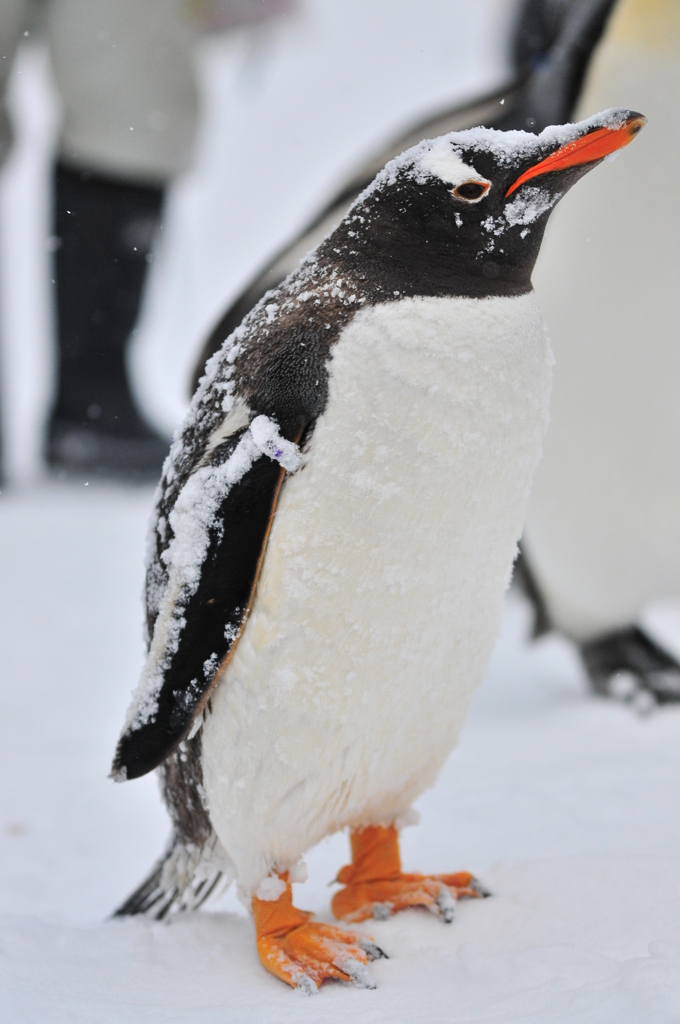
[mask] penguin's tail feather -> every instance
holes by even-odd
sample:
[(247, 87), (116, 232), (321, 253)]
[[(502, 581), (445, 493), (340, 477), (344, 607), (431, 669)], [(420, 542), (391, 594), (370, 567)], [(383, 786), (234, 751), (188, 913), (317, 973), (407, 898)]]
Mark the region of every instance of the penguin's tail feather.
[(222, 894), (234, 878), (234, 872), (214, 833), (201, 848), (185, 843), (175, 832), (171, 837), (164, 853), (154, 866), (150, 873), (132, 894), (114, 912), (113, 917), (146, 915), (155, 920), (163, 920), (169, 916), (186, 911), (196, 910), (208, 900)]

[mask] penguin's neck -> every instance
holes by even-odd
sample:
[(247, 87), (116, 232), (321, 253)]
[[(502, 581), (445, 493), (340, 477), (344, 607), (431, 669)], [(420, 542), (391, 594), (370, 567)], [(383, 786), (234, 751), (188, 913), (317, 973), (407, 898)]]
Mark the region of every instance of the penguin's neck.
[(481, 237), (475, 227), (456, 227), (455, 222), (439, 217), (414, 224), (399, 217), (397, 209), (390, 218), (382, 209), (379, 216), (372, 218), (368, 209), (362, 231), (354, 230), (354, 221), (347, 218), (319, 248), (319, 259), (358, 281), (373, 305), (406, 297), (426, 296), (437, 297), (482, 298), (525, 295), (531, 291), (531, 275), (540, 247), (545, 225), (542, 221), (533, 225), (530, 236), (523, 240), (508, 232), (504, 235), (502, 247), (490, 246), (487, 234)]
[[(501, 297), (524, 295), (531, 291), (531, 268), (517, 268), (490, 254), (478, 260), (460, 251), (449, 239), (405, 239), (402, 246), (400, 237), (393, 237), (389, 239), (371, 238), (361, 250), (360, 265), (344, 252), (335, 255), (335, 262), (345, 274), (354, 276), (366, 291), (373, 304), (408, 297), (424, 296), (433, 297), (479, 298)], [(385, 258), (386, 249), (390, 254), (390, 259)]]

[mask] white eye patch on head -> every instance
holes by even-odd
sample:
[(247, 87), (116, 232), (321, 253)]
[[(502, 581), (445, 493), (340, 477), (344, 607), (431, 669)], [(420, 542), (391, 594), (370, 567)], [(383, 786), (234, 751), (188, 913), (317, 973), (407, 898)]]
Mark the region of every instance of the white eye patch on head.
[[(473, 183), (485, 186), (480, 194), (475, 196), (474, 201), (482, 198), (489, 190), (491, 182), (476, 171), (474, 167), (465, 163), (460, 156), (452, 147), (450, 142), (443, 137), (435, 141), (430, 149), (420, 157), (419, 163), (422, 170), (438, 178), (453, 187), (454, 195), (458, 187), (468, 183)], [(462, 194), (461, 198), (468, 198)]]

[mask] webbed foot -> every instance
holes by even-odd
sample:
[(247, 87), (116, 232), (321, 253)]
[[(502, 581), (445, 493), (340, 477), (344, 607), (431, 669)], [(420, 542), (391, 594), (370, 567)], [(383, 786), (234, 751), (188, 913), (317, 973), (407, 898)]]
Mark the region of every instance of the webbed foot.
[(395, 827), (373, 826), (352, 832), (352, 864), (342, 867), (337, 880), (345, 885), (332, 899), (332, 911), (336, 918), (358, 923), (369, 918), (385, 919), (402, 910), (412, 907), (425, 907), (448, 923), (453, 921), (455, 902), (459, 898), (484, 896), (489, 895), (469, 872), (431, 875), (408, 874), (401, 871), (397, 831)]
[(377, 986), (367, 967), (367, 962), (386, 955), (371, 939), (351, 933), (335, 926), (310, 921), (310, 914), (293, 907), (291, 888), (285, 875), (281, 877), (287, 887), (277, 900), (263, 900), (253, 897), (252, 906), (256, 930), (258, 954), (263, 965), (268, 971), (288, 984), (306, 994), (314, 994), (324, 980), (334, 979), (352, 983), (361, 988), (372, 989)]
[(680, 701), (680, 664), (636, 625), (628, 628), (601, 635), (580, 645), (581, 654), (593, 688), (598, 693), (629, 704), (643, 714), (653, 710), (656, 705)]

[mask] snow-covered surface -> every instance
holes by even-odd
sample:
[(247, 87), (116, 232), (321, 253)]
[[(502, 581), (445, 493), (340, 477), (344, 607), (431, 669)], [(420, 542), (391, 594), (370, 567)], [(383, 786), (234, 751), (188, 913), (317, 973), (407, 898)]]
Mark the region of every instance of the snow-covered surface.
[[(327, 984), (315, 999), (304, 1000), (264, 973), (256, 958), (251, 925), (231, 891), (217, 913), (195, 913), (169, 926), (103, 919), (144, 875), (166, 841), (167, 821), (152, 777), (117, 786), (105, 777), (130, 688), (142, 660), (139, 593), (150, 492), (91, 485), (51, 486), (4, 494), (0, 503), (3, 743), (0, 747), (0, 777), (4, 778), (0, 828), (0, 980), (3, 1018), (16, 1024), (148, 1024), (152, 1022), (346, 1022), (468, 1022), (668, 1024), (680, 1018), (680, 709), (666, 709), (648, 717), (586, 696), (575, 657), (566, 645), (551, 639), (529, 648), (522, 639), (528, 622), (525, 606), (511, 602), (488, 679), (478, 691), (459, 746), (433, 789), (418, 802), (422, 823), (402, 834), (407, 869), (474, 869), (495, 894), (490, 900), (459, 904), (455, 922), (447, 927), (424, 912), (410, 912), (368, 929), (392, 957), (371, 966), (380, 988), (370, 993)], [(309, 882), (296, 888), (298, 903), (328, 919), (330, 881), (347, 858), (347, 839), (339, 834), (308, 853)]]

